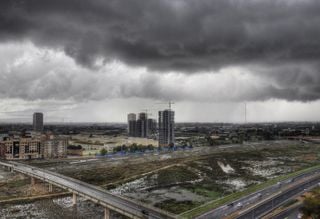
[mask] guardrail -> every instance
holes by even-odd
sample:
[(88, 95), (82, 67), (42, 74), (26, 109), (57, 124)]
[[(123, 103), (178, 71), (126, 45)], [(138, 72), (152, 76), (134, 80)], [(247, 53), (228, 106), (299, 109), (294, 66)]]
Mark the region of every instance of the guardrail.
[(0, 165), (8, 167), (13, 167), (13, 164), (9, 164), (5, 162), (0, 161)]

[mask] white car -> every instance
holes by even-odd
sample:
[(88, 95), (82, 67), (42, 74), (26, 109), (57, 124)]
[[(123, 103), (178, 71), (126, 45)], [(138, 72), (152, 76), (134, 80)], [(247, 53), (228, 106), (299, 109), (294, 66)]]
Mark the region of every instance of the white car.
[(242, 203), (239, 202), (236, 206), (236, 208), (240, 209), (241, 208), (243, 207)]

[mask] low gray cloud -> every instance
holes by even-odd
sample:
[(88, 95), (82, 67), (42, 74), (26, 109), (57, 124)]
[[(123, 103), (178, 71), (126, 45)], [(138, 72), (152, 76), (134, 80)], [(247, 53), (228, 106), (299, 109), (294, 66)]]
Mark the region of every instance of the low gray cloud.
[(260, 66), (240, 66), (224, 68), (214, 73), (210, 72), (199, 74), (167, 73), (151, 73), (143, 68), (135, 68), (116, 62), (110, 63), (97, 70), (85, 68), (75, 64), (72, 59), (63, 53), (48, 49), (40, 49), (30, 44), (8, 44), (0, 46), (0, 53), (9, 55), (0, 59), (0, 98), (16, 98), (31, 101), (41, 100), (72, 101), (76, 103), (86, 102), (91, 100), (102, 101), (109, 98), (141, 98), (164, 101), (169, 100), (203, 102), (220, 102), (265, 101), (271, 99), (301, 100), (306, 101), (316, 100), (319, 95), (319, 78), (313, 73), (317, 67), (313, 65), (286, 65), (268, 67)]
[(264, 65), (251, 67), (251, 73), (257, 76), (262, 80), (264, 80), (273, 87), (269, 90), (269, 96), (274, 97), (280, 99), (285, 99), (291, 101), (313, 101), (319, 99), (320, 95), (320, 63), (313, 61), (305, 61), (307, 62), (289, 63), (269, 65)]

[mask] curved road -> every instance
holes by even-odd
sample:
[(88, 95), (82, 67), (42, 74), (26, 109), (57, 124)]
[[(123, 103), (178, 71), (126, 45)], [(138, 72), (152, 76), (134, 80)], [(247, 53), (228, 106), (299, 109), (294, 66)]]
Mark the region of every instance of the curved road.
[(13, 170), (41, 180), (45, 181), (62, 188), (66, 189), (79, 195), (89, 199), (101, 205), (131, 218), (153, 218), (157, 219), (168, 218), (175, 218), (175, 215), (170, 214), (159, 209), (131, 200), (118, 196), (112, 194), (98, 187), (89, 184), (57, 173), (27, 165), (16, 162), (0, 162), (0, 165), (5, 164), (10, 165)]

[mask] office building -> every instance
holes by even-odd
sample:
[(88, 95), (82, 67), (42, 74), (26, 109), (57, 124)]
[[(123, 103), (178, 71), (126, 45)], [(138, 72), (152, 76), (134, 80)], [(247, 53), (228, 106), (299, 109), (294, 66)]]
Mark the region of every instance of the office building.
[(43, 127), (44, 129), (43, 122), (43, 113), (37, 112), (33, 114), (33, 130), (37, 132), (43, 132)]
[(170, 110), (159, 111), (159, 120), (158, 124), (159, 132), (159, 147), (165, 147), (174, 145), (175, 140), (174, 129), (174, 111)]
[(136, 114), (132, 113), (131, 113), (129, 114), (128, 115), (128, 136), (131, 137), (136, 137), (137, 133), (136, 132), (137, 121), (136, 120)]

